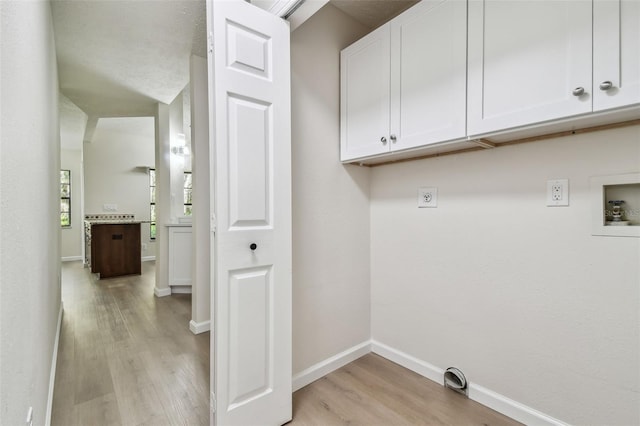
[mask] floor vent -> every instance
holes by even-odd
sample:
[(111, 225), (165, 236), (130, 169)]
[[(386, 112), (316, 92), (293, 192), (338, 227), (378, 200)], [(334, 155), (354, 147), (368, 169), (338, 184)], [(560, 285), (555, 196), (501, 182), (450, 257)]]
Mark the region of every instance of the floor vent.
[(444, 376), (444, 386), (468, 397), (468, 384), (464, 375), (460, 370), (454, 367), (450, 367), (446, 369)]

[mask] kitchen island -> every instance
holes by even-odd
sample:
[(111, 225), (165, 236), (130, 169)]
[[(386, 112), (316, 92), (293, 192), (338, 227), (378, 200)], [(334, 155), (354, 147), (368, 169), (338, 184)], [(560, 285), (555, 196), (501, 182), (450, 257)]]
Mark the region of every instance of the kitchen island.
[(101, 279), (126, 275), (141, 274), (141, 241), (140, 224), (144, 222), (134, 220), (134, 215), (121, 215), (85, 215), (85, 266), (90, 267), (92, 273), (97, 273)]

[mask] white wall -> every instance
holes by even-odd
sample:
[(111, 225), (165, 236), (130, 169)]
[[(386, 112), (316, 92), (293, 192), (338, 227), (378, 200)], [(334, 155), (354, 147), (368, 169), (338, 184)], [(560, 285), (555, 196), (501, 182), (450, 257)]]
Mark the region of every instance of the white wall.
[(33, 424), (46, 424), (51, 370), (60, 311), (60, 265), (59, 179), (60, 157), (57, 69), (50, 6), (47, 1), (0, 1), (1, 76), (0, 227), (0, 425), (24, 425), (29, 407), (33, 407)]
[[(137, 220), (150, 220), (150, 202), (149, 175), (137, 167), (144, 166), (155, 167), (155, 129), (153, 117), (124, 117), (122, 118), (100, 118), (91, 142), (84, 145), (85, 202), (84, 209), (86, 214), (109, 214), (113, 213), (134, 214)], [(155, 242), (150, 241), (148, 224), (141, 224), (141, 243), (147, 245), (147, 249), (142, 251), (142, 257), (155, 256)], [(103, 204), (117, 204), (117, 212), (104, 211)]]
[[(636, 126), (528, 144), (373, 168), (371, 186), (371, 246), (372, 338), (442, 369), (455, 365), (473, 382), (570, 424), (640, 425), (640, 238), (592, 237), (589, 176), (636, 172), (640, 170), (640, 127)], [(570, 207), (545, 207), (546, 180), (556, 178), (570, 179)], [(416, 189), (421, 186), (438, 187), (438, 207), (432, 210), (416, 208)]]
[(156, 213), (157, 217), (156, 258), (156, 285), (154, 291), (157, 296), (167, 296), (171, 294), (168, 281), (169, 249), (167, 224), (177, 222), (177, 217), (183, 215), (183, 205), (184, 171), (191, 166), (190, 159), (171, 153), (171, 148), (185, 142), (177, 137), (180, 133), (184, 135), (185, 118), (184, 113), (184, 105), (185, 101), (183, 91), (169, 105), (158, 103), (155, 119), (155, 137), (154, 141), (156, 168)]
[(292, 81), (293, 281), (293, 370), (295, 374), (370, 338), (369, 250), (369, 169), (342, 165), (339, 161), (339, 51), (369, 31), (331, 5), (327, 5), (292, 33), (291, 44)]
[[(170, 211), (170, 222), (176, 222), (178, 216), (183, 216), (184, 204), (184, 196), (183, 192), (184, 184), (184, 172), (187, 165), (185, 157), (174, 154), (170, 154), (170, 197), (171, 202)], [(170, 105), (169, 116), (170, 147), (178, 146), (186, 142), (186, 136), (184, 130), (184, 99), (182, 91)]]
[[(192, 55), (190, 59), (190, 91), (191, 137), (193, 176), (193, 199), (194, 205), (192, 230), (193, 234), (192, 287), (192, 317), (193, 325), (192, 330), (199, 326), (203, 329), (210, 327), (211, 309), (211, 250), (210, 213), (211, 190), (209, 169), (210, 161), (209, 138), (208, 77), (207, 59)], [(202, 326), (208, 323), (207, 327)]]

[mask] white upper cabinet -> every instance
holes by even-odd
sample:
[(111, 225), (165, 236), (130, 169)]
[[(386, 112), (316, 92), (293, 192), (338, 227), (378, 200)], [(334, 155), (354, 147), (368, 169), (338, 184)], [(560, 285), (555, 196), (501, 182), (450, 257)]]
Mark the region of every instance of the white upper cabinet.
[(391, 113), (390, 130), (391, 150), (406, 149), (465, 137), (466, 127), (465, 115), (466, 95), (466, 0), (432, 1), (424, 0), (391, 22)]
[(341, 160), (372, 164), (479, 147), (489, 148), (514, 138), (525, 138), (637, 119), (640, 115), (640, 0), (424, 0), (341, 52)]
[(594, 32), (593, 97), (593, 110), (598, 111), (640, 103), (640, 0), (595, 0), (593, 27)]
[(341, 160), (345, 160), (375, 155), (389, 151), (389, 94), (390, 88), (389, 25), (387, 24), (361, 39), (341, 52)]
[(348, 161), (393, 151), (398, 151), (465, 137), (466, 65), (466, 0), (424, 0), (390, 22), (342, 51), (341, 56), (341, 161)]
[(592, 62), (592, 0), (469, 0), (468, 117), (468, 135), (475, 135), (591, 112)]

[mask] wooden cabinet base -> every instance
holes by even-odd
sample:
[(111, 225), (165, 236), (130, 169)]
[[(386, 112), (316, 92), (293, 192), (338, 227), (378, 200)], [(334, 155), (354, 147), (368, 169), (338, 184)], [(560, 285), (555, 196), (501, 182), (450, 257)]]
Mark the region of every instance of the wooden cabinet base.
[(91, 236), (91, 273), (99, 273), (101, 279), (126, 275), (141, 275), (140, 234), (140, 223), (128, 223), (126, 224), (96, 224), (92, 225)]

